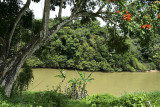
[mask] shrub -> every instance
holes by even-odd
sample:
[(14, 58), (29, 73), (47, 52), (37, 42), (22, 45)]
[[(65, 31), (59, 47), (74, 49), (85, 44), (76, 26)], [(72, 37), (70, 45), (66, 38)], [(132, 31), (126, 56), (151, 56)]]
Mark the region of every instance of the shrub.
[(33, 72), (30, 66), (29, 67), (26, 63), (22, 66), (24, 67), (22, 71), (23, 72), (20, 72), (14, 84), (13, 89), (14, 92), (17, 92), (21, 94), (23, 93), (21, 92), (25, 90), (28, 89), (29, 84), (32, 80), (34, 77), (33, 78), (33, 73), (31, 72)]
[(26, 63), (31, 67), (38, 67), (43, 65), (44, 64), (39, 58), (35, 56), (32, 56), (28, 59), (27, 59)]
[(153, 106), (157, 107), (160, 106), (160, 92), (158, 91), (154, 91), (156, 92), (151, 92), (147, 94), (149, 100), (152, 105)]
[(137, 93), (133, 94), (128, 94), (121, 97), (117, 99), (112, 102), (111, 103), (112, 106), (118, 106), (133, 107), (145, 107), (146, 101), (147, 101), (147, 97), (146, 94), (142, 93), (139, 94)]
[(65, 107), (63, 106), (67, 104), (67, 98), (68, 100), (67, 96), (64, 95), (56, 92), (57, 91), (44, 91), (46, 92), (42, 92), (36, 93), (34, 95), (34, 103), (33, 105), (32, 103), (33, 107), (41, 106), (44, 107)]
[(99, 68), (104, 71), (112, 72), (113, 70), (110, 65), (107, 61), (103, 61), (99, 62)]
[(68, 68), (74, 68), (75, 64), (73, 59), (70, 59), (66, 61), (66, 64)]
[(138, 59), (134, 57), (132, 57), (131, 60), (131, 64), (135, 69), (143, 71), (147, 70), (146, 66), (138, 61)]
[(127, 72), (128, 71), (135, 72), (136, 70), (131, 66), (127, 64), (126, 67)]
[(153, 70), (157, 68), (157, 66), (152, 62), (150, 63), (145, 63), (145, 67), (146, 66), (148, 70)]
[(108, 94), (103, 94), (105, 95), (95, 95), (87, 97), (85, 100), (89, 102), (90, 100), (90, 105), (93, 107), (99, 107), (99, 106), (103, 107), (107, 107), (108, 106), (109, 107), (111, 102), (117, 98), (112, 95)]

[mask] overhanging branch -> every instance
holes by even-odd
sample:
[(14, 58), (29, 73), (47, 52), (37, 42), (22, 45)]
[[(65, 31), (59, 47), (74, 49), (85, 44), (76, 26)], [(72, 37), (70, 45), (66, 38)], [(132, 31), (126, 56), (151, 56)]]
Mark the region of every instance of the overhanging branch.
[(81, 7), (85, 0), (78, 0), (78, 1), (75, 5), (74, 9), (71, 15), (72, 16), (73, 16), (77, 13), (78, 13)]

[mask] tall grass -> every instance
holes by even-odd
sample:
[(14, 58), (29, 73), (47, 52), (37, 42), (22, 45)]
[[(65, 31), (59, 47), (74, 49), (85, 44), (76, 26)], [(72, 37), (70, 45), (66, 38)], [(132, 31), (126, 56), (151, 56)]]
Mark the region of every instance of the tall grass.
[(148, 101), (151, 103), (152, 107), (159, 107), (160, 105), (160, 92), (158, 91), (146, 93), (147, 92), (141, 92), (129, 94), (126, 94), (120, 97), (116, 97), (112, 95), (108, 94), (99, 95), (95, 95), (89, 96), (85, 98), (80, 100), (76, 100), (68, 98), (66, 95), (59, 93), (58, 93), (55, 91), (48, 91), (36, 92), (32, 92), (26, 91), (21, 94), (23, 95), (20, 95), (12, 94), (11, 98), (6, 98), (3, 94), (3, 90), (4, 89), (0, 88), (0, 107), (116, 107), (114, 106), (119, 107), (145, 107), (146, 105), (146, 101)]

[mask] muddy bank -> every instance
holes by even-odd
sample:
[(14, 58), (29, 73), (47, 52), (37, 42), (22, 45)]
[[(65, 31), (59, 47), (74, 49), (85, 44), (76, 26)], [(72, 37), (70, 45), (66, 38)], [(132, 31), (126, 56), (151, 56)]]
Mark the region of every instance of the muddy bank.
[(160, 72), (159, 70), (148, 70), (150, 71), (145, 71), (148, 72)]

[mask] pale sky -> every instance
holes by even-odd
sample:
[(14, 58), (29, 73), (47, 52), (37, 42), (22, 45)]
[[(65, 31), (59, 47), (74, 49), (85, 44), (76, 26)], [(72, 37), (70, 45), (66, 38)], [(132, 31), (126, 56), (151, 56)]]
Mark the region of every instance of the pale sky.
[[(40, 2), (38, 3), (34, 3), (32, 0), (30, 7), (29, 7), (32, 11), (33, 9), (34, 14), (36, 19), (42, 19), (43, 13), (44, 0), (40, 0)], [(66, 7), (68, 8), (62, 10), (62, 16), (70, 16), (71, 12), (70, 14), (70, 7)], [(56, 14), (58, 17), (58, 12), (59, 8), (57, 6), (56, 11), (51, 11), (50, 14), (50, 18), (55, 18)], [(97, 19), (101, 22), (101, 26), (105, 25), (105, 22), (101, 21), (103, 20), (99, 18)], [(22, 0), (24, 4), (25, 4), (27, 0)]]

